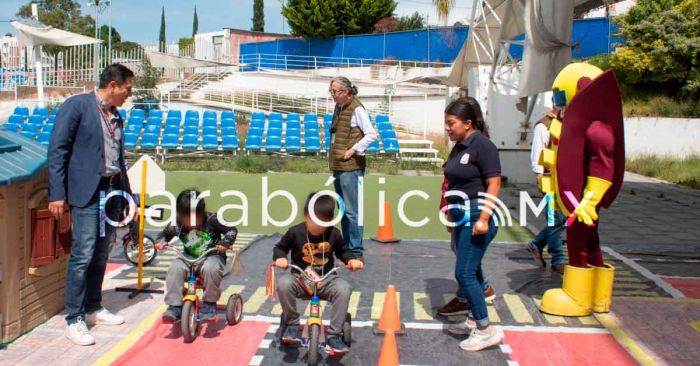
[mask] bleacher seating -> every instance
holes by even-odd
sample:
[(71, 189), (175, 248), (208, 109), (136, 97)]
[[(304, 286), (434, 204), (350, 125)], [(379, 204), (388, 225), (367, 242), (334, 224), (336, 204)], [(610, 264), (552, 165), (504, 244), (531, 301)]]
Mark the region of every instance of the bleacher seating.
[(249, 134), (246, 139), (245, 142), (245, 146), (246, 150), (251, 151), (259, 151), (262, 147), (262, 137), (259, 135), (253, 135)]
[(184, 134), (182, 140), (182, 148), (185, 149), (197, 149), (199, 145), (199, 136), (196, 134)]
[(43, 131), (37, 135), (37, 139), (41, 144), (45, 145), (49, 145), (50, 138), (51, 134), (50, 132)]
[[(124, 120), (128, 119), (127, 118), (127, 113), (125, 109), (121, 108), (120, 107), (117, 111), (117, 112), (121, 117)], [(51, 115), (54, 116), (56, 115), (58, 108), (54, 108)]]
[(183, 135), (199, 135), (199, 130), (198, 126), (191, 126), (185, 125), (184, 129), (183, 130)]
[(42, 132), (52, 132), (53, 128), (54, 128), (54, 124), (52, 123), (46, 123), (42, 128)]
[(222, 129), (227, 128), (236, 128), (236, 124), (235, 119), (231, 118), (222, 118), (221, 123), (221, 127)]
[(141, 138), (141, 142), (140, 147), (143, 149), (155, 149), (158, 144), (158, 134), (152, 133), (144, 133), (142, 137)]
[(304, 150), (307, 152), (319, 152), (321, 148), (320, 141), (318, 137), (316, 137), (305, 135), (304, 140)]
[(218, 148), (218, 137), (215, 135), (204, 135), (202, 139), (202, 147), (206, 150), (217, 150)]
[(19, 130), (19, 125), (15, 123), (11, 122), (7, 121), (9, 122), (4, 123), (2, 126), (8, 130), (14, 132), (18, 132)]
[(169, 110), (167, 114), (167, 119), (176, 119), (179, 121), (183, 120), (182, 119), (182, 114), (180, 110)]
[(129, 114), (129, 119), (138, 117), (138, 119), (143, 120), (145, 120), (145, 111), (142, 109), (132, 109)]
[(8, 122), (17, 124), (18, 125), (23, 124), (25, 120), (25, 116), (24, 115), (16, 114), (12, 114), (14, 115), (10, 115), (8, 119)]
[(161, 110), (157, 109), (151, 109), (149, 112), (149, 117), (147, 118), (159, 118), (161, 121), (163, 118), (163, 113)]
[(180, 126), (166, 125), (163, 134), (166, 135), (172, 134), (175, 135), (179, 135), (180, 128), (178, 127)]
[(265, 147), (266, 151), (280, 151), (282, 147), (281, 138), (280, 136), (273, 136), (267, 135), (265, 143)]
[(216, 128), (218, 124), (217, 120), (216, 119), (212, 119), (209, 117), (205, 117), (202, 124), (203, 128), (212, 127)]
[(125, 136), (125, 147), (128, 148), (135, 148), (138, 142), (139, 135), (134, 133), (125, 133), (124, 138)]
[(28, 122), (30, 124), (39, 125), (43, 125), (44, 123), (44, 116), (40, 115), (33, 115), (29, 117)]
[(13, 112), (13, 114), (22, 116), (27, 117), (29, 116), (29, 108), (27, 107), (16, 106)]
[(236, 128), (234, 127), (222, 127), (221, 132), (221, 136), (237, 136), (238, 133)]
[(399, 147), (398, 140), (394, 138), (386, 138), (388, 139), (383, 139), (382, 142), (384, 146), (384, 152), (389, 153), (398, 153), (400, 152)]
[(202, 135), (212, 135), (217, 136), (218, 134), (218, 130), (216, 126), (204, 126), (202, 129)]
[(45, 107), (35, 107), (32, 114), (33, 116), (37, 116), (48, 117), (49, 113), (48, 114), (48, 109)]
[(57, 115), (51, 115), (47, 118), (47, 122), (45, 123), (52, 124), (55, 122), (56, 116)]
[(288, 152), (297, 152), (301, 151), (301, 141), (300, 137), (296, 136), (287, 136), (285, 139), (285, 151)]
[(368, 153), (377, 153), (380, 151), (380, 147), (379, 140), (375, 140), (374, 142), (370, 144), (366, 151)]
[(204, 120), (209, 119), (217, 120), (217, 114), (215, 111), (211, 110), (205, 110), (203, 113), (203, 118)]
[(238, 150), (239, 146), (238, 136), (234, 135), (222, 135), (222, 149), (225, 150)]
[(298, 138), (301, 138), (301, 130), (298, 128), (290, 128), (288, 125), (286, 132), (286, 138), (294, 137)]
[(325, 113), (323, 122), (324, 126), (324, 129), (330, 129), (330, 127), (332, 124), (333, 119), (333, 115), (331, 114), (326, 114)]
[(160, 145), (162, 148), (171, 149), (176, 149), (178, 146), (178, 141), (179, 137), (178, 134), (171, 134), (167, 133), (167, 129), (166, 128), (166, 133), (164, 134)]
[(129, 123), (131, 124), (127, 124), (125, 128), (126, 132), (126, 133), (130, 133), (140, 135), (141, 131), (141, 125), (137, 124), (135, 124)]
[(185, 119), (196, 119), (198, 122), (199, 120), (199, 112), (194, 110), (187, 110), (185, 114)]
[[(56, 116), (58, 113), (60, 109), (59, 107), (53, 107), (51, 112), (50, 116)], [(122, 113), (124, 120), (126, 117), (126, 111), (122, 109), (120, 110), (123, 111), (123, 115)]]
[(220, 117), (220, 118), (223, 122), (224, 119), (231, 119), (235, 121), (235, 112), (233, 111), (222, 111)]

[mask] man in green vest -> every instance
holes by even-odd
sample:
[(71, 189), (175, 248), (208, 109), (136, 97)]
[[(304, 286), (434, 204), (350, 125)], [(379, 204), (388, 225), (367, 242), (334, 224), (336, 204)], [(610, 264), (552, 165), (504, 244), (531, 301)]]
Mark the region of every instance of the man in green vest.
[(358, 208), (361, 203), (358, 200), (358, 182), (364, 175), (366, 165), (365, 150), (378, 138), (378, 134), (373, 127), (366, 110), (357, 97), (358, 89), (346, 77), (336, 77), (331, 81), (329, 91), (336, 104), (331, 129), (331, 147), (328, 155), (329, 167), (333, 174), (336, 193), (341, 197), (345, 210), (341, 223), (343, 237), (347, 243), (349, 248), (357, 258), (363, 261), (363, 225), (358, 220)]

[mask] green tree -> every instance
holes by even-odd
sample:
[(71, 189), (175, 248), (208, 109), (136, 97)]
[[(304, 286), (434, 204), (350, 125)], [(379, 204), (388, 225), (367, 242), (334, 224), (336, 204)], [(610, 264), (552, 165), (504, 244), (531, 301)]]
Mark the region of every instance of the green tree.
[(165, 18), (164, 7), (162, 8), (161, 19), (159, 38), (159, 52), (166, 52), (166, 23)]
[(617, 17), (615, 21), (620, 25), (619, 34), (626, 42), (612, 55), (611, 64), (624, 75), (626, 82), (642, 85), (656, 84), (678, 89), (685, 95), (700, 95), (700, 0), (639, 0), (636, 6), (630, 9), (628, 14)]
[(135, 75), (133, 83), (134, 90), (134, 98), (136, 102), (140, 102), (146, 99), (151, 99), (155, 98), (154, 90), (156, 87), (157, 82), (161, 74), (160, 70), (152, 66), (148, 58), (149, 57), (144, 57), (139, 72)]
[(253, 16), (252, 21), (253, 25), (251, 30), (253, 31), (264, 32), (264, 4), (263, 0), (254, 0), (253, 7)]
[[(107, 25), (102, 25), (100, 28), (100, 39), (105, 43), (103, 44), (107, 45), (109, 41), (109, 35), (110, 27)], [(121, 42), (121, 37), (120, 35), (114, 27), (112, 27), (111, 30), (112, 35), (111, 39), (112, 43), (112, 46)]]
[(187, 52), (190, 50), (190, 46), (194, 44), (194, 38), (180, 38), (178, 41), (178, 46), (180, 53), (181, 57), (182, 56), (194, 57), (194, 54), (191, 52)]
[(425, 19), (420, 13), (416, 11), (412, 15), (408, 16), (402, 16), (398, 18), (398, 23), (395, 30), (397, 31), (401, 31), (416, 30), (425, 28)]
[(194, 38), (198, 31), (198, 17), (196, 7), (196, 5), (194, 9), (193, 26), (192, 37)]
[(350, 34), (371, 33), (375, 25), (380, 19), (391, 16), (397, 5), (394, 0), (338, 0), (334, 1), (312, 0), (289, 0), (282, 10), (283, 16), (287, 19), (293, 35), (301, 36), (305, 38), (330, 38), (342, 34)]

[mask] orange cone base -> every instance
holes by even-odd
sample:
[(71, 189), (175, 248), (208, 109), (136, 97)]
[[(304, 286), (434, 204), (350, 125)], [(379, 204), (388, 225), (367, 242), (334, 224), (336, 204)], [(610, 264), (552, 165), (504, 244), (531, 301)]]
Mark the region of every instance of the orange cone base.
[[(388, 332), (385, 330), (379, 329), (379, 324), (377, 321), (373, 327), (373, 331), (374, 335), (380, 335), (385, 334)], [(400, 329), (396, 330), (393, 332), (397, 335), (405, 335), (406, 331), (404, 323), (400, 323)]]
[(371, 240), (376, 241), (380, 243), (387, 244), (391, 243), (395, 243), (400, 242), (400, 239), (395, 238), (385, 239), (375, 238), (371, 238)]

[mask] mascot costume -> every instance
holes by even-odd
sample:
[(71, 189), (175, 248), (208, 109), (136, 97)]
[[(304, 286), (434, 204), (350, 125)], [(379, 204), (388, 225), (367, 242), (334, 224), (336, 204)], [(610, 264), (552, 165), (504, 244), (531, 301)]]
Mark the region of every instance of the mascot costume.
[(615, 267), (603, 262), (598, 233), (598, 212), (601, 207), (608, 208), (619, 192), (623, 180), (625, 157), (622, 106), (618, 82), (612, 70), (603, 71), (592, 65), (581, 63), (574, 63), (565, 67), (557, 76), (552, 86), (554, 105), (559, 108), (559, 116), (550, 123), (550, 146), (542, 151), (539, 163), (550, 171), (550, 175), (542, 177), (539, 183), (541, 190), (549, 195), (555, 207), (567, 217), (567, 247), (570, 260), (564, 271), (562, 288), (550, 289), (544, 293), (540, 307), (541, 312), (564, 316), (585, 316), (595, 312), (608, 312), (610, 308)]

